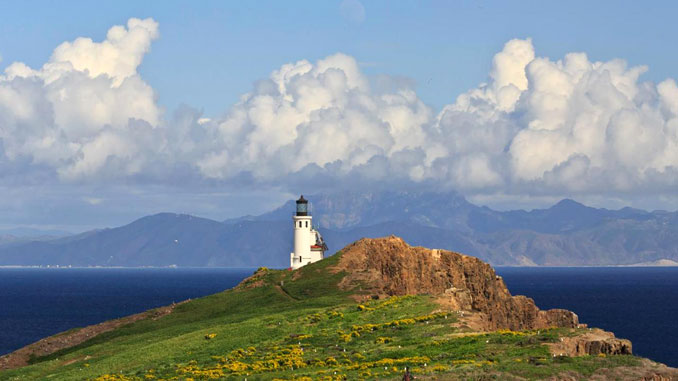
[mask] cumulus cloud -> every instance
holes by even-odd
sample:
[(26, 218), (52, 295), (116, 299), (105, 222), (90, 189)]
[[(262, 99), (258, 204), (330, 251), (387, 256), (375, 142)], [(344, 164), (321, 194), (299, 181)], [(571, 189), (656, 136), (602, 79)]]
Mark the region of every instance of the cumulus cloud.
[(103, 42), (80, 38), (57, 46), (48, 62), (36, 69), (19, 62), (10, 64), (0, 77), (0, 171), (14, 182), (24, 174), (26, 182), (54, 181), (59, 183), (117, 181), (133, 183), (137, 181), (180, 186), (197, 182), (243, 186), (275, 185), (283, 189), (301, 184), (309, 186), (384, 186), (454, 188), (471, 195), (499, 193), (520, 195), (619, 194), (648, 193), (666, 194), (678, 184), (678, 86), (672, 78), (657, 84), (639, 80), (646, 67), (628, 67), (622, 59), (594, 63), (583, 53), (570, 53), (558, 61), (538, 56), (530, 39), (509, 41), (493, 58), (487, 82), (460, 95), (437, 113), (419, 99), (410, 81), (384, 76), (367, 78), (353, 57), (339, 53), (314, 62), (304, 60), (283, 65), (261, 80), (221, 117), (205, 116), (190, 107), (182, 107), (167, 116), (156, 102), (154, 91), (136, 71), (158, 35), (158, 25), (153, 19), (130, 19), (126, 26), (112, 26)]
[(225, 118), (207, 125), (216, 144), (196, 163), (204, 176), (215, 178), (228, 178), (242, 171), (250, 171), (257, 180), (282, 179), (288, 174), (297, 172), (308, 166), (326, 167), (333, 165), (339, 174), (347, 174), (353, 169), (365, 165), (376, 156), (391, 157), (396, 153), (408, 149), (424, 149), (426, 142), (426, 125), (431, 120), (432, 112), (409, 88), (400, 88), (392, 92), (378, 94), (370, 90), (369, 81), (360, 71), (355, 58), (342, 54), (335, 54), (313, 64), (305, 60), (283, 66), (271, 74), (270, 78), (260, 81), (253, 92), (244, 96), (242, 100), (231, 109)]
[(152, 40), (158, 37), (158, 23), (151, 19), (142, 20), (133, 18), (127, 22), (127, 28), (118, 25), (109, 29), (105, 41), (97, 43), (88, 38), (79, 38), (72, 42), (64, 42), (55, 49), (50, 60), (51, 64), (57, 66), (68, 64), (77, 71), (86, 72), (93, 78), (101, 75), (105, 75), (113, 80), (114, 86), (119, 86), (125, 79), (137, 75), (136, 69), (140, 64), (144, 55), (148, 52)]
[(284, 65), (230, 110), (228, 116), (211, 126), (216, 145), (196, 163), (205, 177), (228, 178), (244, 170), (252, 173), (255, 179), (283, 181), (285, 177), (313, 166), (315, 177), (320, 172), (345, 179), (357, 176), (364, 185), (366, 180), (383, 181), (387, 179), (460, 189), (469, 193), (500, 192), (559, 194), (615, 192), (622, 193), (652, 190), (663, 192), (676, 182), (678, 88), (675, 81), (667, 80), (657, 85), (638, 81), (646, 67), (628, 68), (623, 60), (591, 62), (584, 53), (572, 53), (557, 61), (537, 56), (531, 40), (510, 40), (494, 58), (488, 82), (463, 94), (436, 115), (406, 86), (387, 87), (388, 91), (380, 92), (372, 89), (353, 58), (339, 54), (314, 63), (305, 61)]
[(130, 19), (126, 27), (114, 26), (109, 30), (106, 40), (97, 43), (87, 38), (79, 38), (72, 42), (65, 42), (56, 48), (48, 62), (38, 69), (33, 69), (20, 62), (11, 63), (0, 77), (0, 137), (5, 155), (12, 161), (27, 156), (33, 164), (51, 166), (64, 181), (94, 176), (106, 171), (108, 165), (118, 166), (115, 171), (125, 175), (133, 174), (140, 169), (140, 151), (150, 149), (137, 139), (144, 129), (157, 127), (161, 119), (161, 109), (156, 105), (153, 89), (141, 79), (136, 70), (151, 43), (158, 35), (158, 24), (151, 19)]
[[(627, 67), (625, 61), (591, 62), (584, 53), (571, 53), (556, 61), (536, 56), (530, 39), (509, 41), (495, 57), (489, 82), (458, 97), (455, 103), (445, 107), (439, 116), (438, 127), (470, 152), (456, 146), (446, 158), (458, 158), (446, 164), (451, 167), (459, 166), (468, 169), (463, 160), (480, 155), (485, 165), (475, 172), (480, 177), (471, 183), (488, 186), (499, 184), (503, 187), (546, 192), (628, 192), (666, 189), (676, 183), (675, 170), (677, 166), (676, 102), (678, 95), (674, 81), (670, 79), (657, 85), (638, 80), (647, 67)], [(455, 180), (463, 188), (463, 177)]]

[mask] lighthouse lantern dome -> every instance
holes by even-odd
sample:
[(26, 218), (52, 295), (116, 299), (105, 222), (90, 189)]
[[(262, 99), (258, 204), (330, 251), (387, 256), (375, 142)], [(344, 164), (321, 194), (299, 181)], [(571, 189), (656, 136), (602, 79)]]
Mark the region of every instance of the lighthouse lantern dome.
[(307, 216), (308, 214), (308, 202), (301, 194), (301, 196), (296, 202), (296, 215), (299, 216)]

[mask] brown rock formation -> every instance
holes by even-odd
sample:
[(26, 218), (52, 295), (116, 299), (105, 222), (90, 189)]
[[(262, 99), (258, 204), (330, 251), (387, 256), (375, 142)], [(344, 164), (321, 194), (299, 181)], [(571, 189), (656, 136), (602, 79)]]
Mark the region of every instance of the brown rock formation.
[(548, 328), (553, 326), (574, 328), (578, 326), (578, 318), (576, 314), (565, 310), (540, 311), (531, 299), (524, 296), (511, 296), (501, 277), (496, 274), (489, 264), (483, 262), (477, 258), (449, 251), (410, 246), (399, 237), (392, 236), (384, 238), (359, 240), (343, 249), (337, 270), (347, 270), (347, 275), (339, 286), (347, 289), (353, 289), (360, 285), (364, 295), (386, 295), (429, 294), (438, 296), (441, 302), (455, 309), (477, 311), (484, 313), (487, 329), (510, 329), (514, 330)]
[[(628, 367), (626, 366), (607, 368), (602, 368), (597, 370), (591, 375), (586, 377), (586, 381), (604, 381), (608, 380), (625, 381), (673, 381), (678, 380), (678, 370), (656, 362), (646, 359), (642, 359), (639, 366)], [(577, 381), (582, 379), (582, 375), (568, 374), (562, 374), (550, 378), (547, 380), (560, 381)]]
[(616, 338), (613, 333), (597, 329), (590, 329), (588, 332), (582, 335), (571, 337), (563, 337), (560, 342), (548, 344), (551, 353), (555, 355), (574, 356), (591, 355), (595, 356), (600, 354), (611, 355), (624, 355), (632, 353), (632, 345), (629, 340)]
[[(334, 271), (343, 271), (347, 274), (338, 286), (347, 290), (358, 290), (357, 298), (369, 298), (375, 295), (384, 296), (414, 294), (427, 294), (435, 296), (442, 306), (460, 311), (471, 311), (463, 318), (469, 320), (462, 323), (472, 328), (485, 330), (508, 329), (515, 330), (540, 329), (552, 327), (575, 328), (586, 327), (579, 323), (576, 313), (561, 309), (539, 310), (532, 299), (524, 296), (512, 296), (502, 280), (490, 266), (477, 258), (449, 251), (410, 246), (400, 238), (392, 236), (378, 239), (362, 239), (344, 248)], [(613, 333), (593, 329), (582, 335), (564, 338), (561, 342), (550, 344), (551, 354), (567, 356), (632, 354), (631, 341), (615, 338)]]

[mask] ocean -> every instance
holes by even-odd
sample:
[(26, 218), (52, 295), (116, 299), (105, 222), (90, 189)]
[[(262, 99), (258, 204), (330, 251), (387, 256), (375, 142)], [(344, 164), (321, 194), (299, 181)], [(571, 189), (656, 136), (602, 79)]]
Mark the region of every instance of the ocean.
[[(0, 268), (0, 354), (7, 353), (47, 336), (73, 328), (92, 324), (184, 300), (212, 294), (232, 287), (251, 274), (255, 269), (187, 269), (181, 268), (145, 269), (68, 269)], [(612, 331), (618, 336), (632, 340), (634, 353), (673, 366), (678, 366), (678, 292), (678, 268), (524, 268), (500, 267), (496, 270), (504, 279), (512, 294), (522, 294), (533, 298), (540, 308), (566, 308), (577, 313), (582, 323)]]
[(93, 324), (181, 301), (215, 293), (231, 288), (253, 273), (255, 269), (193, 268), (80, 268), (76, 269), (60, 268), (0, 268), (0, 355), (10, 352), (40, 339), (69, 329)]
[(634, 354), (648, 358), (678, 368), (678, 284), (678, 267), (660, 267), (524, 268), (497, 267), (496, 271), (502, 276), (512, 294), (521, 294), (531, 297), (541, 309), (562, 308), (574, 311), (579, 317), (580, 322), (613, 332), (618, 337), (632, 340)]

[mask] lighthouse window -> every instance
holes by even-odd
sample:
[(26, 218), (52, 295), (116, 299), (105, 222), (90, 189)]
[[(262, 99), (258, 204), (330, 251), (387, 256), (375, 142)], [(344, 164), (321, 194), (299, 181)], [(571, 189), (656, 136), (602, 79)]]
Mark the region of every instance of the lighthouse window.
[(305, 222), (305, 227), (308, 228), (308, 221)]
[(301, 229), (302, 225), (302, 223), (300, 220), (299, 222), (299, 226)]

